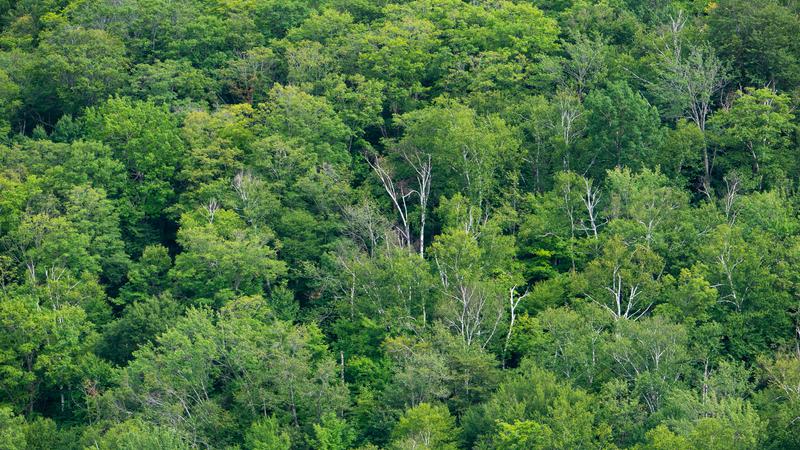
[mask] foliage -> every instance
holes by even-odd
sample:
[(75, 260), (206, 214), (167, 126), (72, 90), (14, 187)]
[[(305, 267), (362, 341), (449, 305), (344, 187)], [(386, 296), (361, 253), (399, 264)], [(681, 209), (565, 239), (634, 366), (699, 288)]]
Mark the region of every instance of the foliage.
[(800, 134), (795, 110), (800, 98), (800, 3), (795, 0), (492, 0), (0, 0), (0, 447), (12, 449), (531, 449), (546, 448), (711, 449), (798, 448), (800, 418), (800, 218)]

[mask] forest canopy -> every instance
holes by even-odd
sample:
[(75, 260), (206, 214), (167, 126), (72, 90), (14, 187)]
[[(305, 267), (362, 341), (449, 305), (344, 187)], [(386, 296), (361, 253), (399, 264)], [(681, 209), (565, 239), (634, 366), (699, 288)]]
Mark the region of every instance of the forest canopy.
[(260, 450), (495, 449), (800, 449), (800, 117), (800, 0), (0, 0), (0, 449)]

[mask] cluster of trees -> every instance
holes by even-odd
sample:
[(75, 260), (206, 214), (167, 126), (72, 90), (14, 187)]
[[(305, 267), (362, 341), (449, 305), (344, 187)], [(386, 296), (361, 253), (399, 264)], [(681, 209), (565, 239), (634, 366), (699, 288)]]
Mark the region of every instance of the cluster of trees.
[(800, 1), (785, 0), (0, 0), (0, 447), (7, 449), (547, 449), (788, 449), (800, 446), (800, 122), (794, 111), (800, 96)]

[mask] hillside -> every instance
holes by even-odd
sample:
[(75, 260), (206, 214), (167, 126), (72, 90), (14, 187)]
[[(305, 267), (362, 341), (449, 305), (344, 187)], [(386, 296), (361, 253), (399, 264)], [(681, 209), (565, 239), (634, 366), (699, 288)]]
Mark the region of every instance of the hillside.
[(0, 0), (0, 450), (377, 449), (800, 449), (800, 81), (800, 0)]

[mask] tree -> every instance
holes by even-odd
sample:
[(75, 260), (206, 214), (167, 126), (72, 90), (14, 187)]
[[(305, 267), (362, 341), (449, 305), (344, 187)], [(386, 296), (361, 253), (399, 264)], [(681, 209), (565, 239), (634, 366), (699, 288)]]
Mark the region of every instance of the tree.
[(177, 171), (184, 153), (184, 146), (178, 131), (176, 118), (169, 112), (166, 106), (157, 106), (151, 102), (137, 101), (116, 97), (86, 112), (86, 123), (87, 137), (102, 141), (111, 147), (113, 156), (123, 163), (128, 173), (127, 182), (124, 187), (124, 195), (130, 206), (119, 212), (126, 232), (138, 235), (141, 247), (156, 240), (155, 236), (149, 235), (163, 218), (165, 209), (175, 201), (175, 191), (173, 185)]
[(603, 245), (601, 255), (588, 265), (583, 275), (587, 283), (586, 297), (609, 312), (614, 320), (627, 319), (635, 320), (647, 314), (654, 303), (658, 287), (657, 281), (663, 267), (663, 263), (660, 257), (650, 249), (640, 244), (629, 245), (617, 236), (612, 236)]
[[(378, 322), (389, 332), (397, 332), (426, 326), (434, 318), (436, 302), (434, 296), (436, 281), (430, 271), (430, 266), (428, 262), (404, 248), (388, 245), (377, 250), (377, 254), (372, 257), (342, 248), (330, 256), (333, 266), (330, 270), (334, 272), (326, 287), (332, 290), (331, 295), (338, 300), (338, 308), (343, 319), (349, 321), (359, 317), (369, 318)], [(348, 336), (341, 336), (343, 340), (348, 340)]]
[[(397, 151), (418, 177), (426, 164), (437, 184), (428, 187), (430, 197), (437, 198), (443, 195), (451, 197), (457, 192), (462, 192), (479, 208), (484, 207), (484, 203), (496, 199), (500, 180), (515, 167), (519, 149), (519, 140), (502, 119), (493, 116), (485, 117), (479, 115), (469, 107), (450, 101), (443, 101), (431, 107), (399, 116), (397, 122), (405, 131), (404, 137), (397, 142)], [(427, 186), (419, 182), (418, 187), (422, 190)]]
[(798, 58), (800, 51), (792, 38), (797, 32), (800, 25), (796, 17), (796, 5), (783, 3), (770, 0), (754, 5), (742, 0), (723, 2), (712, 9), (708, 20), (710, 41), (723, 59), (731, 62), (733, 72), (741, 85), (770, 85), (789, 90), (795, 88), (800, 80), (800, 70)]
[(687, 450), (692, 448), (690, 441), (683, 436), (677, 435), (666, 426), (662, 424), (648, 431), (646, 435), (647, 440), (646, 443), (638, 447), (644, 450)]
[(577, 312), (564, 307), (544, 310), (534, 318), (530, 318), (523, 331), (524, 335), (518, 338), (521, 355), (535, 361), (539, 365), (579, 386), (590, 388), (596, 385), (603, 375), (603, 367), (608, 364), (603, 355), (603, 347), (610, 338), (611, 321), (599, 307), (588, 305)]
[(184, 251), (176, 257), (174, 266), (170, 271), (170, 276), (176, 283), (176, 293), (197, 302), (208, 302), (217, 303), (234, 294), (259, 294), (264, 292), (286, 273), (285, 263), (276, 259), (276, 253), (271, 244), (274, 238), (270, 230), (247, 228), (235, 213), (222, 209), (212, 201), (207, 207), (183, 216), (177, 239)]
[(214, 382), (221, 372), (222, 351), (209, 311), (191, 309), (174, 326), (156, 338), (157, 345), (148, 343), (134, 353), (134, 358), (121, 374), (120, 387), (108, 394), (113, 400), (111, 408), (119, 408), (126, 414), (140, 412), (142, 418), (150, 422), (176, 428), (185, 433), (189, 444), (211, 443), (225, 438), (220, 432), (231, 425), (225, 411), (220, 408), (214, 398)]
[(608, 354), (614, 362), (613, 369), (617, 375), (635, 383), (636, 390), (651, 413), (656, 412), (661, 406), (664, 399), (672, 384), (677, 382), (687, 370), (687, 333), (683, 326), (671, 323), (659, 316), (634, 322), (628, 320), (616, 321), (614, 339), (606, 342)]
[(602, 174), (604, 170), (616, 167), (628, 166), (635, 169), (641, 168), (650, 162), (661, 141), (662, 133), (657, 109), (649, 104), (641, 94), (635, 93), (627, 83), (623, 82), (610, 83), (606, 89), (593, 91), (586, 99), (585, 105), (588, 111), (587, 122), (588, 149), (581, 162), (580, 171)]
[[(124, 43), (102, 30), (63, 25), (44, 35), (42, 43), (38, 48), (38, 77), (44, 78), (42, 85), (49, 88), (41, 93), (33, 93), (34, 97), (29, 100), (30, 107), (45, 114), (54, 114), (55, 112), (76, 113), (83, 107), (92, 105), (104, 100), (123, 86), (128, 80), (126, 72), (129, 63), (125, 53)], [(56, 98), (47, 98), (48, 93)], [(39, 103), (38, 99), (45, 100)]]
[(105, 191), (96, 189), (86, 186), (79, 186), (70, 191), (66, 206), (66, 216), (77, 232), (89, 237), (88, 251), (91, 256), (97, 259), (102, 272), (102, 276), (112, 288), (119, 286), (127, 272), (130, 261), (125, 251), (120, 229), (119, 217), (113, 206), (113, 202), (106, 197)]
[(565, 62), (564, 71), (567, 77), (566, 84), (571, 85), (579, 98), (584, 98), (585, 93), (593, 87), (596, 82), (606, 76), (606, 54), (608, 50), (605, 42), (600, 38), (592, 38), (576, 33), (572, 38), (572, 42), (565, 43), (564, 48), (571, 58)]
[(428, 20), (405, 16), (395, 16), (369, 32), (361, 35), (356, 47), (364, 49), (358, 55), (358, 63), (362, 73), (385, 82), (390, 111), (394, 113), (409, 111), (425, 94), (427, 90), (425, 86), (432, 75), (440, 42), (436, 35), (435, 26)]
[(127, 274), (127, 282), (121, 289), (118, 299), (126, 304), (130, 304), (137, 300), (147, 299), (164, 293), (169, 286), (167, 276), (166, 276), (172, 264), (167, 248), (160, 245), (154, 245), (145, 247), (138, 261), (132, 263)]
[[(443, 102), (433, 106), (397, 117), (396, 122), (406, 131), (402, 138), (388, 142), (391, 152), (388, 158), (368, 158), (401, 221), (400, 234), (403, 241), (409, 246), (413, 246), (411, 215), (419, 216), (418, 249), (424, 256), (425, 229), (429, 205), (433, 199), (462, 192), (479, 208), (500, 196), (499, 182), (501, 177), (512, 170), (520, 143), (504, 122), (499, 117), (480, 117), (469, 107), (453, 102)], [(415, 212), (410, 203), (415, 196), (418, 204)]]
[(711, 178), (714, 165), (714, 158), (705, 139), (706, 126), (715, 101), (714, 97), (725, 85), (726, 71), (722, 63), (708, 47), (693, 46), (684, 42), (686, 32), (684, 28), (687, 19), (680, 12), (676, 17), (672, 18), (664, 47), (658, 53), (655, 72), (658, 78), (650, 88), (661, 100), (665, 107), (663, 111), (668, 117), (676, 118), (685, 117), (692, 121), (700, 131), (704, 139), (701, 146), (703, 171), (702, 188), (707, 196), (711, 195)]
[(454, 419), (445, 406), (422, 403), (405, 411), (392, 432), (392, 448), (405, 449), (429, 449), (446, 450), (457, 449), (455, 437), (458, 433)]
[(19, 416), (15, 416), (10, 408), (4, 406), (0, 411), (0, 437), (9, 450), (22, 450), (27, 448), (26, 431), (26, 426), (25, 419)]
[[(689, 200), (685, 193), (674, 187), (668, 178), (657, 169), (653, 171), (645, 168), (640, 173), (633, 173), (628, 169), (617, 169), (607, 172), (606, 184), (607, 198), (604, 214), (608, 223), (608, 232), (622, 235), (624, 240), (641, 243), (652, 249), (670, 252), (674, 249), (668, 247), (676, 238), (671, 235), (670, 230), (679, 227), (683, 218), (681, 213), (688, 208)], [(589, 208), (592, 193), (587, 192), (583, 199), (589, 213), (589, 224), (598, 222)], [(592, 225), (592, 231), (596, 236), (596, 226)]]
[(11, 121), (15, 118), (17, 111), (22, 104), (19, 98), (20, 88), (9, 76), (5, 70), (0, 69), (0, 97), (3, 101), (3, 106), (0, 110), (0, 136), (6, 136), (11, 130)]
[(245, 442), (248, 447), (254, 450), (289, 450), (291, 447), (291, 440), (289, 434), (282, 430), (276, 417), (272, 416), (264, 418), (252, 423), (245, 436)]
[(786, 176), (785, 171), (796, 163), (787, 153), (790, 142), (789, 136), (795, 129), (793, 122), (794, 116), (790, 110), (788, 97), (774, 92), (768, 89), (757, 89), (746, 92), (739, 91), (730, 108), (719, 112), (712, 117), (711, 124), (719, 135), (720, 144), (731, 149), (724, 157), (726, 165), (732, 169), (749, 165), (758, 187), (762, 188), (766, 182), (771, 184), (779, 181)]
[(740, 449), (758, 447), (761, 440), (764, 426), (760, 417), (748, 401), (737, 397), (717, 396), (713, 394), (702, 401), (690, 393), (683, 391), (677, 391), (672, 394), (665, 407), (671, 417), (668, 422), (672, 424), (677, 432), (687, 438), (694, 448), (701, 446), (717, 449), (729, 448)]
[(230, 61), (225, 73), (227, 86), (231, 96), (235, 99), (252, 104), (261, 100), (261, 96), (269, 91), (269, 84), (272, 80), (276, 58), (271, 48), (256, 47), (240, 54), (237, 58)]
[(410, 338), (400, 337), (386, 341), (387, 352), (394, 362), (394, 371), (390, 386), (386, 393), (390, 394), (389, 399), (393, 404), (403, 408), (415, 407), (421, 404), (442, 401), (450, 395), (450, 383), (451, 374), (446, 365), (445, 357), (434, 349), (426, 342), (413, 342)]
[(552, 430), (546, 425), (542, 425), (534, 421), (527, 420), (523, 421), (518, 420), (511, 424), (503, 422), (499, 424), (500, 430), (495, 444), (495, 448), (503, 448), (512, 450), (535, 449), (541, 449), (548, 448), (553, 443)]
[(354, 432), (343, 419), (339, 419), (334, 413), (328, 413), (323, 416), (320, 424), (314, 424), (314, 436), (312, 443), (314, 448), (322, 450), (345, 450), (352, 447), (355, 436)]
[[(273, 414), (284, 424), (312, 432), (313, 424), (318, 423), (327, 415), (335, 413), (341, 414), (348, 403), (348, 391), (340, 376), (340, 370), (329, 353), (320, 330), (313, 324), (297, 326), (274, 318), (264, 299), (259, 297), (244, 297), (233, 302), (224, 308), (218, 327), (226, 361), (225, 365), (230, 372), (225, 376), (231, 379), (232, 401), (252, 418)], [(323, 428), (317, 438), (330, 439), (349, 439), (345, 430), (339, 428), (340, 423), (330, 417), (323, 421)]]
[(103, 331), (103, 338), (98, 352), (109, 360), (118, 363), (127, 362), (136, 350), (167, 330), (181, 314), (183, 308), (169, 295), (161, 295), (142, 298), (127, 304), (118, 319), (106, 325)]
[[(468, 445), (477, 442), (490, 448), (501, 448), (500, 443), (508, 439), (509, 425), (525, 421), (536, 422), (539, 426), (528, 423), (518, 428), (531, 429), (541, 433), (536, 439), (549, 439), (544, 442), (543, 448), (602, 448), (609, 433), (605, 426), (599, 423), (592, 409), (593, 398), (584, 391), (572, 388), (568, 383), (559, 382), (553, 374), (537, 367), (529, 360), (525, 360), (497, 390), (491, 398), (468, 413), (462, 421)], [(534, 440), (528, 435), (522, 435), (525, 439)], [(518, 429), (512, 432), (524, 432)]]
[(483, 268), (489, 269), (482, 260), (485, 251), (479, 247), (477, 239), (468, 232), (461, 229), (453, 229), (446, 234), (438, 236), (433, 245), (433, 252), (440, 278), (443, 298), (440, 314), (446, 324), (469, 345), (475, 344), (485, 348), (491, 342), (498, 330), (498, 326), (504, 315), (505, 288), (496, 281), (479, 276)]
[(106, 369), (106, 365), (89, 352), (97, 338), (93, 325), (87, 321), (85, 312), (78, 306), (65, 305), (43, 309), (34, 298), (22, 295), (4, 299), (0, 304), (0, 327), (3, 331), (0, 346), (4, 350), (0, 365), (0, 371), (5, 374), (0, 387), (4, 400), (30, 415), (39, 407), (45, 407), (51, 393), (58, 401), (58, 409), (65, 414), (73, 413), (83, 399), (83, 379), (102, 374)]
[(286, 86), (276, 85), (269, 91), (268, 100), (259, 109), (268, 132), (284, 136), (289, 140), (308, 147), (308, 151), (316, 156), (318, 164), (347, 165), (350, 161), (347, 144), (350, 133), (347, 127), (333, 109), (331, 105), (326, 99), (310, 95), (293, 86)]
[(142, 100), (149, 99), (155, 103), (168, 105), (172, 110), (191, 107), (195, 105), (215, 104), (217, 100), (218, 82), (200, 70), (192, 66), (190, 61), (184, 59), (178, 60), (167, 59), (169, 60), (157, 60), (151, 64), (137, 64), (132, 69), (132, 82), (125, 92), (132, 97)]
[(186, 450), (192, 447), (186, 441), (184, 435), (173, 428), (149, 424), (140, 420), (132, 419), (110, 427), (99, 439), (93, 439), (92, 446), (98, 449), (108, 450), (115, 449), (133, 450), (138, 449)]
[(800, 96), (800, 0), (470, 0), (0, 0), (0, 448), (53, 449), (450, 449), (793, 449), (800, 443), (800, 165), (795, 105)]
[(33, 286), (56, 280), (65, 275), (71, 275), (76, 278), (85, 273), (96, 274), (101, 270), (96, 257), (90, 254), (90, 237), (78, 232), (73, 224), (64, 217), (41, 214), (34, 214), (23, 218), (14, 232), (4, 237), (3, 243), (20, 269), (24, 271), (26, 281)]
[(798, 437), (798, 430), (793, 425), (800, 417), (797, 413), (800, 402), (800, 381), (797, 376), (800, 365), (800, 357), (794, 352), (775, 355), (774, 359), (760, 358), (759, 363), (764, 369), (769, 388), (757, 394), (754, 402), (761, 418), (765, 421), (768, 432), (765, 447), (772, 448), (791, 447)]

